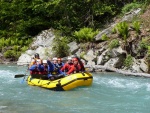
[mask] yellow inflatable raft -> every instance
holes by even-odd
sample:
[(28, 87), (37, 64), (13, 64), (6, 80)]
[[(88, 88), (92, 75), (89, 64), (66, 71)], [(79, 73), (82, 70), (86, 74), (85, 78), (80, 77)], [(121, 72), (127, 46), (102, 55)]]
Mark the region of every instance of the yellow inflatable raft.
[(87, 72), (83, 72), (85, 73), (78, 73), (72, 74), (63, 78), (58, 79), (53, 81), (48, 80), (44, 80), (31, 77), (31, 75), (28, 76), (27, 81), (28, 85), (37, 86), (45, 88), (52, 90), (59, 91), (65, 91), (73, 89), (80, 86), (90, 86), (92, 84), (93, 78), (92, 74)]

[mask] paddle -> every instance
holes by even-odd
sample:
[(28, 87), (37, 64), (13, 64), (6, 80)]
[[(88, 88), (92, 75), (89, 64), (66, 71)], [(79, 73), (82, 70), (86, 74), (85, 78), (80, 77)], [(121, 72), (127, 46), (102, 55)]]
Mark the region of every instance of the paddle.
[(18, 74), (14, 76), (14, 78), (18, 78), (28, 76), (24, 74)]
[(23, 77), (24, 78), (20, 81), (21, 85), (24, 81), (26, 76), (28, 76), (26, 73), (27, 73), (28, 69), (28, 67), (26, 71), (25, 74), (18, 74), (13, 77), (15, 78), (19, 78)]

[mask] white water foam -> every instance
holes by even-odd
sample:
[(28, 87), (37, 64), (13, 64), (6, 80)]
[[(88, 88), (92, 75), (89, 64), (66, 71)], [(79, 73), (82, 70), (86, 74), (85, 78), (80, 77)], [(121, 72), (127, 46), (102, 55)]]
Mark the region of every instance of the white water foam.
[(9, 106), (0, 106), (0, 110), (8, 107)]
[[(2, 86), (6, 85), (7, 84), (11, 84), (15, 81), (17, 80), (15, 79), (14, 78), (15, 73), (13, 71), (9, 70), (0, 70), (0, 77)], [(0, 88), (1, 90), (1, 86)]]
[(14, 72), (9, 70), (0, 70), (0, 76), (1, 74), (0, 78), (8, 77), (7, 78), (13, 77), (11, 76), (14, 75)]
[(114, 77), (115, 78), (110, 77), (112, 78), (99, 77), (95, 77), (94, 79), (94, 83), (107, 86), (108, 87), (121, 88), (125, 89), (124, 88), (130, 89), (128, 90), (133, 90), (142, 88), (146, 88), (147, 91), (150, 91), (150, 84), (146, 82), (146, 83), (140, 81), (133, 78), (127, 78), (129, 79), (125, 78), (122, 78), (118, 77), (120, 78)]

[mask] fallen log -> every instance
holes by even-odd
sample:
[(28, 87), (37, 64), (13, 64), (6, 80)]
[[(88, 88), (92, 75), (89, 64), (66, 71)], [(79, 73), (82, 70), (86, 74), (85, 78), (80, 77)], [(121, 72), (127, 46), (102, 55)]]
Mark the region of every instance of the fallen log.
[(94, 70), (100, 69), (105, 71), (114, 72), (126, 75), (131, 76), (142, 77), (146, 77), (150, 78), (150, 74), (146, 73), (135, 73), (128, 70), (117, 69), (117, 68), (112, 67), (108, 67), (101, 65), (95, 65), (93, 66), (85, 65), (85, 68), (90, 68)]

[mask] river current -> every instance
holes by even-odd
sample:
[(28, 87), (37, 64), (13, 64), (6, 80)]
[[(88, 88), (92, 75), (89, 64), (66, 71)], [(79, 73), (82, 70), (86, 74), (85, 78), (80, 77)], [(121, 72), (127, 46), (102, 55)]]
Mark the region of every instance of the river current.
[(150, 113), (150, 78), (137, 77), (131, 76), (125, 76), (121, 74), (113, 73), (93, 73), (93, 82), (92, 86), (88, 87), (81, 87), (68, 91), (53, 91), (34, 86), (28, 86), (25, 80), (23, 82), (23, 78), (13, 78), (17, 74), (25, 74), (27, 67), (12, 65), (0, 65), (0, 113)]

